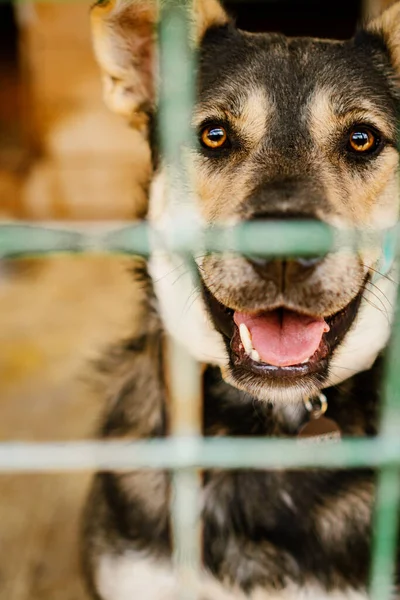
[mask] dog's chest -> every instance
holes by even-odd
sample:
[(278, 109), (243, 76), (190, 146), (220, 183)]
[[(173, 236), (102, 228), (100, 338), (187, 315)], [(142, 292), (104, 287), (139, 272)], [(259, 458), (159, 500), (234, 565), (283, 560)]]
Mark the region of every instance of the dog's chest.
[(330, 588), (343, 587), (354, 584), (361, 588), (365, 583), (368, 573), (370, 514), (373, 494), (371, 478), (366, 472), (275, 472), (240, 471), (236, 472), (213, 472), (205, 475), (204, 499), (204, 563), (220, 580), (233, 582), (246, 592), (256, 587), (281, 589), (288, 580), (301, 586), (307, 584), (316, 577)]
[[(250, 470), (214, 471), (203, 474), (203, 546), (204, 568), (219, 591), (211, 594), (204, 593), (200, 600), (232, 600), (248, 598), (255, 600), (346, 600), (364, 600), (363, 590), (367, 582), (369, 555), (370, 520), (373, 491), (372, 474), (361, 471), (280, 471), (266, 472)], [(120, 500), (113, 508), (125, 506), (123, 531), (131, 541), (128, 553), (108, 559), (104, 554), (98, 571), (104, 575), (102, 587), (105, 600), (131, 600), (135, 597), (144, 597), (148, 600), (176, 600), (176, 585), (169, 566), (168, 499), (166, 475), (160, 474), (163, 484), (155, 486), (138, 473), (126, 476), (123, 483), (112, 475), (114, 494), (108, 495), (109, 503), (116, 494)], [(204, 435), (254, 436), (289, 435), (289, 429), (298, 427), (298, 415), (292, 412), (289, 425), (281, 422), (272, 406), (255, 401), (222, 381), (219, 369), (206, 370), (204, 377)], [(343, 419), (339, 404), (333, 416), (346, 430), (359, 429), (364, 432), (375, 411), (366, 409), (377, 402), (363, 394), (358, 408), (353, 396), (354, 415), (346, 411)], [(159, 531), (150, 544), (147, 536), (154, 528), (156, 522)], [(162, 567), (153, 557), (163, 555), (166, 564)], [(157, 502), (149, 502), (156, 488), (159, 494)], [(145, 561), (138, 548), (147, 548)], [(162, 576), (158, 584), (156, 575), (159, 567)]]
[[(288, 580), (302, 587), (316, 578), (332, 589), (355, 585), (359, 590), (364, 586), (368, 575), (370, 518), (373, 495), (373, 476), (368, 471), (330, 471), (326, 470), (265, 472), (252, 470), (209, 472), (204, 475), (204, 563), (219, 579), (232, 581), (245, 591), (260, 587), (282, 588)], [(249, 436), (295, 435), (304, 417), (301, 411), (292, 410), (285, 414), (266, 404), (252, 402), (244, 395), (222, 381), (216, 369), (209, 369), (205, 376), (205, 397), (204, 412), (205, 435)], [(353, 399), (351, 413), (332, 396), (332, 415), (343, 428), (345, 433), (372, 430), (377, 399), (369, 381), (370, 397), (364, 392), (359, 399), (360, 408)], [(362, 390), (366, 382), (357, 381)]]
[[(104, 555), (99, 563), (96, 580), (101, 596), (104, 600), (132, 600), (137, 598), (148, 600), (176, 600), (179, 596), (179, 589), (178, 580), (168, 565), (156, 561), (142, 554), (129, 552), (118, 556)], [(237, 589), (222, 584), (209, 573), (203, 571), (200, 576), (200, 586), (199, 596), (200, 600), (367, 600), (368, 596), (364, 590), (357, 590), (351, 587), (340, 590), (325, 591), (322, 586), (315, 583), (303, 586), (299, 586), (289, 583), (284, 589), (275, 590), (258, 587), (248, 594)]]

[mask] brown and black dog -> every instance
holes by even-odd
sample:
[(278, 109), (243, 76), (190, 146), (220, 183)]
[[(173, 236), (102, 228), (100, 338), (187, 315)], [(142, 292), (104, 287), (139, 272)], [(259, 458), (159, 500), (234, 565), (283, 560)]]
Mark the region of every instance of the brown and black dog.
[[(193, 356), (208, 365), (204, 375), (204, 435), (296, 436), (310, 417), (306, 407), (324, 391), (328, 404), (327, 415), (345, 435), (370, 436), (377, 432), (381, 354), (388, 342), (396, 292), (394, 267), (382, 269), (382, 252), (375, 247), (307, 259), (278, 260), (210, 254), (196, 258), (202, 286), (199, 290), (179, 258), (154, 251), (147, 265), (136, 270), (146, 289), (145, 315), (139, 335), (118, 347), (103, 363), (104, 393), (108, 401), (102, 436), (148, 437), (168, 435), (168, 414), (163, 376), (163, 338), (165, 330), (182, 342)], [(189, 151), (190, 195), (202, 222), (209, 225), (260, 219), (316, 219), (342, 229), (354, 226), (373, 230), (393, 227), (398, 217), (398, 127), (400, 92), (400, 4), (396, 4), (346, 42), (247, 33), (237, 29), (216, 0), (196, 0), (193, 12), (199, 57), (197, 95), (192, 124), (199, 143)], [(305, 472), (205, 472), (203, 497), (204, 565), (202, 600), (245, 598), (256, 600), (361, 600), (367, 598), (367, 589), (374, 482), (372, 471), (315, 471)], [(92, 595), (103, 600), (175, 600), (177, 585), (170, 561), (169, 478), (167, 473), (136, 472), (127, 474), (104, 473), (97, 475), (86, 512), (84, 560)], [(106, 104), (148, 133), (153, 146), (154, 166), (148, 219), (159, 227), (171, 217), (165, 190), (165, 166), (150, 131), (156, 115), (156, 5), (150, 0), (112, 0), (98, 4), (91, 10), (95, 48), (103, 74)]]

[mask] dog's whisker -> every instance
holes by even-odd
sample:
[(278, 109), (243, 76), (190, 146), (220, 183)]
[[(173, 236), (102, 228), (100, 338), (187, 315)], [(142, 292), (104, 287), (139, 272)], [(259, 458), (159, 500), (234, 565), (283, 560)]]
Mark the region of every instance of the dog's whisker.
[(384, 310), (375, 304), (370, 300), (366, 298), (365, 299), (365, 300), (370, 306), (374, 308), (383, 315), (387, 322), (390, 327), (391, 323), (389, 315), (387, 310)]
[(366, 263), (361, 263), (362, 266), (370, 271), (372, 271), (374, 273), (396, 285), (399, 285), (399, 282), (395, 280), (387, 274), (385, 274), (369, 265), (365, 264)]
[[(380, 308), (380, 310), (385, 312), (386, 315), (389, 319), (389, 313), (388, 308), (385, 304), (383, 299), (378, 296), (377, 293), (372, 290), (368, 290), (368, 293), (372, 295), (380, 304), (382, 308)], [(370, 303), (371, 303), (371, 300), (367, 298), (365, 298), (366, 301)]]
[(167, 278), (178, 270), (182, 268), (183, 267), (185, 263), (183, 262), (179, 265), (178, 265), (166, 273), (157, 278), (154, 278), (153, 281), (154, 283), (158, 283)]
[(200, 294), (199, 290), (195, 287), (188, 297), (182, 310), (182, 316), (189, 312), (192, 307), (194, 303), (198, 298)]
[[(393, 308), (393, 304), (389, 299), (385, 293), (375, 284), (373, 282), (369, 282), (368, 281), (367, 286), (372, 286), (377, 293), (379, 292), (390, 307)], [(370, 291), (371, 293), (371, 290), (367, 290)]]
[(179, 275), (172, 283), (171, 285), (173, 286), (177, 284), (177, 282), (185, 276), (190, 273), (190, 270), (186, 270), (179, 274)]
[(357, 373), (358, 369), (355, 369), (350, 367), (346, 367), (342, 365), (339, 365), (333, 362), (332, 361), (332, 366), (331, 364), (332, 369), (339, 369), (348, 371), (353, 373)]

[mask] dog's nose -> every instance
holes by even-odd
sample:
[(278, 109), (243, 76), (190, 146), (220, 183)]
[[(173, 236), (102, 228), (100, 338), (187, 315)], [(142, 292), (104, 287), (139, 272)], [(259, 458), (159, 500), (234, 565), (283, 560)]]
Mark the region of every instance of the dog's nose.
[(313, 268), (317, 266), (323, 261), (324, 257), (322, 256), (317, 256), (315, 257), (305, 257), (297, 258), (291, 261), (290, 262), (295, 265), (299, 266), (301, 268)]
[[(296, 264), (300, 267), (308, 268), (317, 266), (318, 264), (322, 262), (324, 257), (320, 256), (314, 257), (302, 257), (290, 260), (291, 263)], [(268, 267), (272, 262), (276, 262), (276, 259), (271, 259), (259, 256), (250, 255), (246, 257), (247, 261), (254, 266), (261, 268)]]
[(256, 270), (259, 269), (265, 269), (269, 267), (273, 261), (272, 259), (267, 258), (259, 256), (255, 256), (251, 255), (253, 256), (246, 256), (246, 258), (247, 262), (251, 264)]
[[(281, 259), (251, 255), (245, 258), (252, 266), (257, 273), (264, 278), (268, 278), (273, 274), (280, 272), (284, 278), (287, 273), (295, 279), (308, 276), (311, 270), (315, 269), (324, 259), (324, 256), (309, 256)], [(282, 212), (267, 210), (263, 210), (252, 213), (250, 221), (269, 220), (303, 220), (316, 221), (315, 215), (307, 213), (290, 211), (282, 213)]]
[(280, 271), (283, 277), (287, 277), (295, 279), (306, 277), (316, 268), (321, 264), (324, 259), (324, 256), (304, 257), (297, 257), (292, 259), (282, 260), (251, 255), (246, 257), (247, 262), (251, 265), (258, 275), (266, 279), (276, 275), (276, 271)]

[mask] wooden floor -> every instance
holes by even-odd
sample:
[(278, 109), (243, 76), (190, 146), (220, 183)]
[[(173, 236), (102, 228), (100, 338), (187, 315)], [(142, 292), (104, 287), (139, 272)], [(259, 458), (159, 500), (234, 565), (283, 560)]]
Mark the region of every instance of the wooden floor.
[[(98, 258), (67, 258), (21, 264), (18, 269), (0, 277), (0, 375), (2, 383), (0, 395), (0, 439), (55, 440), (80, 439), (93, 433), (102, 408), (101, 400), (91, 394), (85, 380), (88, 360), (96, 356), (111, 342), (134, 329), (135, 315), (135, 292), (125, 263), (118, 259)], [(86, 598), (79, 576), (78, 555), (78, 538), (80, 514), (90, 475), (64, 474), (54, 475), (0, 476), (0, 600), (82, 600)]]
[[(91, 47), (89, 24), (89, 0), (67, 3), (21, 3), (18, 7), (22, 24), (22, 48), (29, 78), (29, 122), (40, 151), (28, 170), (5, 171), (0, 165), (0, 217), (40, 220), (128, 219), (143, 213), (146, 200), (144, 185), (148, 177), (149, 151), (141, 135), (127, 127), (123, 120), (107, 111), (103, 105), (100, 76)], [(77, 257), (20, 263), (10, 271), (0, 262), (0, 440), (54, 440), (81, 439), (94, 433), (102, 407), (101, 399), (94, 397), (85, 382), (88, 362), (110, 344), (134, 329), (136, 294), (125, 262), (118, 259)], [(85, 596), (79, 576), (77, 547), (80, 514), (90, 477), (85, 475), (0, 476), (0, 600), (84, 600)], [(9, 104), (14, 103), (14, 92), (9, 88)]]

